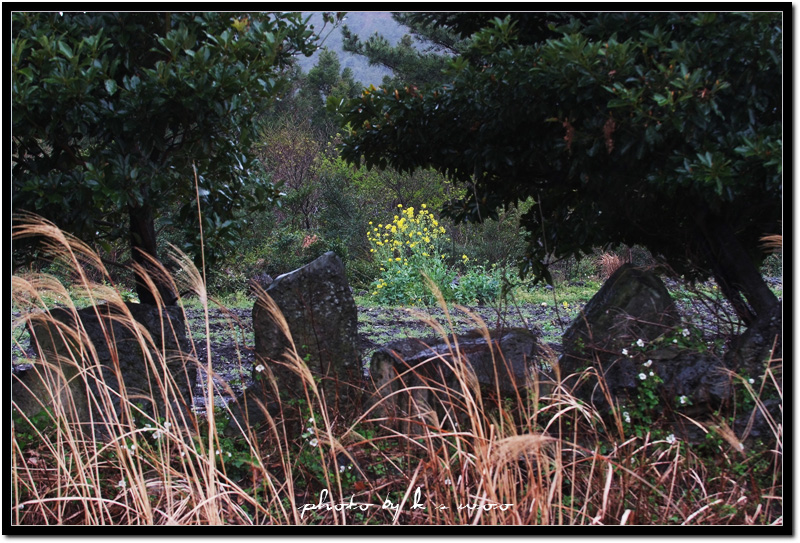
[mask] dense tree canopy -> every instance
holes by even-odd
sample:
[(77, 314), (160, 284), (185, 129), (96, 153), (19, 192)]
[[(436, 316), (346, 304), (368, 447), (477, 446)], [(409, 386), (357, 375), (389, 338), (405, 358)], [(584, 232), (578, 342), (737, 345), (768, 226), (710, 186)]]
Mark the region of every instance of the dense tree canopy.
[[(277, 194), (267, 175), (260, 174), (251, 152), (259, 109), (277, 96), (283, 85), (282, 71), (294, 53), (311, 54), (314, 37), (298, 14), (130, 13), (14, 13), (12, 20), (12, 169), (14, 210), (36, 212), (87, 241), (114, 240), (129, 234), (133, 261), (145, 265), (147, 255), (157, 257), (154, 220), (170, 221), (184, 233), (185, 248), (197, 255), (201, 254), (194, 180), (196, 166), (207, 250), (234, 243), (241, 224), (236, 211), (261, 207)], [(145, 288), (138, 288), (141, 301), (153, 301)], [(169, 301), (169, 292), (161, 293)]]
[(406, 34), (394, 46), (382, 35), (376, 33), (364, 39), (352, 32), (345, 24), (342, 29), (344, 50), (354, 54), (365, 56), (371, 65), (382, 65), (392, 70), (392, 77), (384, 76), (384, 85), (390, 86), (419, 85), (445, 82), (446, 78), (443, 73), (451, 56), (467, 51), (467, 42), (448, 27), (441, 25), (419, 13), (392, 13), (392, 17), (397, 23), (407, 27), (411, 34)]
[[(782, 213), (782, 21), (780, 13), (599, 13), (590, 15), (533, 14), (494, 20), (473, 35), (469, 52), (451, 62), (448, 83), (442, 86), (368, 89), (347, 107), (346, 120), (351, 130), (342, 147), (343, 156), (353, 162), (409, 170), (431, 166), (470, 187), (466, 197), (445, 209), (456, 220), (479, 220), (492, 216), (498, 208), (532, 197), (538, 202), (523, 219), (531, 238), (524, 267), (546, 277), (546, 259), (584, 252), (611, 243), (641, 244), (666, 260), (676, 271), (691, 277), (712, 274), (746, 323), (778, 303), (757, 272), (764, 255), (757, 240), (766, 233), (779, 232)], [(487, 23), (485, 15), (458, 14), (449, 18), (434, 14), (427, 19), (465, 35)]]

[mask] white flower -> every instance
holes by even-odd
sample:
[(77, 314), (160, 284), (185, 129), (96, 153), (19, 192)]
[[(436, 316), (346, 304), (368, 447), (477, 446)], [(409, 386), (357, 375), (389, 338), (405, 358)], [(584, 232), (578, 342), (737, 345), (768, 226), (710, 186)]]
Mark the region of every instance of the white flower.
[(682, 335), (685, 337), (688, 337), (690, 335), (690, 331), (688, 329), (684, 328), (682, 331)]
[(649, 374), (649, 376), (654, 376), (654, 372), (650, 371)]
[(626, 410), (624, 413), (623, 411), (623, 417), (626, 423), (630, 423), (631, 421), (631, 419), (629, 414)]
[(227, 456), (230, 458), (232, 455), (230, 452), (227, 452)]
[(547, 307), (548, 303), (547, 305), (547, 302), (542, 302), (541, 305), (543, 307)]
[(122, 479), (120, 479), (116, 486), (120, 488), (126, 488), (126, 482), (124, 478)]
[(261, 364), (260, 364), (256, 366), (255, 370), (260, 373), (260, 372), (264, 371), (265, 367)]
[(314, 422), (315, 422), (313, 417), (311, 418), (309, 418), (308, 421), (309, 424), (314, 424)]
[(755, 382), (753, 378), (749, 378), (748, 381), (750, 384), (754, 384), (754, 382)]
[(675, 345), (676, 343), (677, 345), (678, 341), (677, 339), (673, 339), (672, 343), (673, 342)]
[(217, 449), (217, 456), (219, 456), (219, 449)]
[(643, 340), (641, 339), (637, 339), (636, 344), (637, 346), (641, 348), (645, 346), (645, 344)]
[(344, 465), (340, 465), (339, 468), (340, 473), (344, 473), (346, 470), (346, 466)]
[(642, 380), (646, 380), (647, 376), (645, 373), (640, 373), (639, 375), (639, 379)]
[(653, 361), (651, 360), (646, 360), (648, 361), (643, 364), (644, 367), (649, 367), (651, 366)]
[(181, 451), (180, 455), (181, 457), (185, 457), (186, 456), (186, 452), (185, 451)]
[(319, 442), (316, 438), (315, 438), (310, 441), (307, 443), (313, 447), (316, 447)]
[(679, 399), (680, 404), (685, 405), (687, 401), (687, 397), (685, 396), (680, 396)]
[(623, 355), (627, 356), (628, 354), (628, 350), (625, 348), (623, 348), (621, 352), (622, 352)]
[(162, 433), (160, 430), (158, 430), (153, 433), (152, 438), (155, 440), (159, 439), (161, 437)]
[(676, 440), (674, 434), (671, 434), (666, 437), (666, 441), (670, 444), (673, 444)]
[(164, 426), (165, 429), (169, 429), (171, 427), (171, 423), (168, 421), (166, 421), (163, 426)]

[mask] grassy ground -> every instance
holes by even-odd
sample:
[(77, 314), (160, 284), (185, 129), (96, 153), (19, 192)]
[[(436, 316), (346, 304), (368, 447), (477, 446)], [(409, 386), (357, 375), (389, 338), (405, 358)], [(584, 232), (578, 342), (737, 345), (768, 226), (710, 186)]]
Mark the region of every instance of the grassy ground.
[[(278, 414), (266, 413), (266, 425), (229, 432), (227, 411), (223, 406), (194, 416), (168, 407), (154, 416), (139, 409), (135, 398), (105, 386), (93, 362), (94, 351), (86, 348), (81, 359), (59, 361), (84, 368), (75, 381), (79, 390), (97, 379), (101, 406), (121, 394), (121, 413), (112, 417), (105, 437), (82, 431), (73, 397), (66, 393), (35, 418), (15, 412), (11, 433), (11, 518), (14, 525), (71, 524), (108, 524), (451, 525), (455, 524), (514, 525), (783, 525), (783, 428), (767, 405), (782, 404), (781, 360), (772, 360), (761, 379), (750, 383), (734, 376), (735, 404), (707, 418), (692, 421), (706, 438), (699, 441), (680, 439), (659, 407), (630, 414), (614, 409), (603, 415), (575, 397), (559, 381), (546, 392), (537, 386), (501, 400), (473, 385), (469, 373), (461, 369), (443, 404), (433, 410), (414, 404), (413, 390), (399, 390), (410, 410), (380, 417), (367, 403), (331, 411), (317, 391), (317, 382), (299, 358), (288, 359), (301, 380), (304, 400), (280, 403)], [(11, 284), (16, 312), (12, 324), (12, 350), (24, 353), (22, 329), (30, 312), (102, 297), (121, 307), (125, 296), (79, 276), (69, 291), (42, 275), (15, 276)], [(216, 344), (227, 332), (243, 354), (250, 339), (236, 309), (224, 312), (207, 298), (198, 274), (188, 274), (196, 297), (184, 309), (204, 326), (191, 334), (194, 348), (184, 356), (213, 376)], [(533, 292), (511, 311), (543, 329), (545, 341), (557, 339), (564, 318), (570, 320), (596, 289), (596, 284)], [(403, 326), (407, 334), (428, 333), (401, 308), (377, 308), (361, 304), (360, 325), (374, 344), (393, 338)], [(58, 241), (77, 269), (89, 262), (100, 270), (103, 266), (83, 245), (40, 227), (35, 231)], [(759, 436), (736, 434), (731, 428), (736, 417), (766, 418), (770, 431)], [(171, 377), (157, 370), (165, 354), (155, 350), (152, 361), (153, 381), (161, 390), (172, 391)], [(228, 381), (220, 375), (204, 392), (208, 405)], [(688, 293), (680, 304), (715, 299), (712, 286), (704, 295)], [(58, 372), (46, 378), (53, 389), (59, 384)], [(493, 309), (482, 308), (491, 327)], [(226, 302), (249, 306), (242, 298)], [(440, 387), (432, 381), (425, 386), (434, 391)], [(382, 322), (395, 331), (383, 333)], [(549, 319), (554, 329), (544, 330)]]

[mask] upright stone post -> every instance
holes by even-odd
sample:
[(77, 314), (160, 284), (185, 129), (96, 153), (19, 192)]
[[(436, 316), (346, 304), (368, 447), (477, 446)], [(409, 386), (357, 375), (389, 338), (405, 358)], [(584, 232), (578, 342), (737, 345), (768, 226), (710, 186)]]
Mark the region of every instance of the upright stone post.
[[(270, 369), (257, 377), (271, 373), (275, 376), (281, 398), (275, 398), (270, 386), (262, 386), (258, 383), (244, 394), (256, 397), (239, 401), (240, 406), (234, 409), (234, 416), (241, 416), (242, 405), (247, 405), (248, 421), (251, 426), (263, 418), (258, 404), (275, 406), (276, 402), (294, 399), (304, 400), (308, 384), (297, 372), (302, 372), (313, 379), (330, 412), (336, 411), (359, 400), (363, 371), (358, 345), (356, 306), (346, 278), (344, 264), (333, 252), (327, 252), (306, 266), (276, 278), (266, 291), (285, 319), (286, 329), (282, 329), (280, 322), (272, 315), (263, 299), (256, 300), (253, 311), (253, 321), (256, 365)], [(300, 361), (288, 362), (287, 355), (296, 351)]]

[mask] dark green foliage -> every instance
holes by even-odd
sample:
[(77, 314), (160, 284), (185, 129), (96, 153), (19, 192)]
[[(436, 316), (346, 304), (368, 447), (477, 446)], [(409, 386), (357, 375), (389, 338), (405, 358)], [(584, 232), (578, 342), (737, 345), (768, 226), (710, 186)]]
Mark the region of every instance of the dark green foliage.
[(443, 83), (449, 79), (443, 73), (452, 55), (466, 51), (466, 42), (446, 28), (438, 27), (425, 20), (418, 19), (414, 13), (393, 13), (392, 17), (397, 22), (408, 27), (412, 35), (405, 34), (394, 47), (385, 37), (377, 33), (363, 40), (345, 25), (342, 30), (344, 39), (343, 44), (344, 50), (356, 54), (366, 56), (369, 60), (370, 65), (382, 65), (392, 70), (393, 77), (384, 77), (384, 85), (391, 88), (413, 85), (418, 86)]
[(665, 258), (676, 272), (692, 277), (713, 275), (746, 323), (776, 303), (760, 279), (757, 267), (764, 257), (757, 240), (766, 233), (780, 231), (782, 180), (782, 25), (780, 13), (658, 14), (599, 13), (568, 18), (543, 14), (486, 21), (484, 15), (458, 14), (452, 28), (465, 34), (478, 27), (469, 53), (454, 60), (449, 69), (450, 84), (431, 89), (369, 89), (348, 106), (345, 119), (351, 128), (341, 148), (345, 160), (405, 172), (430, 166), (467, 186), (466, 196), (444, 208), (455, 220), (479, 221), (496, 215), (496, 208), (533, 197), (537, 202), (522, 219), (531, 236), (523, 269), (547, 278), (546, 259), (591, 253), (592, 248), (619, 243), (646, 246), (655, 256)]
[(362, 87), (361, 83), (354, 80), (351, 68), (342, 68), (336, 53), (325, 48), (320, 53), (317, 64), (311, 68), (306, 76), (301, 78), (298, 96), (298, 102), (307, 104), (310, 119), (314, 127), (321, 132), (323, 139), (330, 139), (338, 130), (338, 119), (334, 108), (328, 109), (325, 104), (338, 104), (343, 101), (358, 96)]
[(128, 234), (132, 246), (156, 258), (155, 219), (178, 228), (183, 248), (200, 257), (200, 246), (194, 176), (196, 166), (207, 258), (217, 251), (234, 246), (243, 223), (236, 210), (263, 209), (277, 194), (268, 177), (260, 171), (250, 152), (258, 110), (279, 94), (284, 84), (281, 72), (295, 52), (310, 54), (313, 35), (297, 14), (262, 15), (159, 13), (14, 13), (12, 17), (12, 161), (14, 211), (34, 211), (87, 241), (116, 240)]

